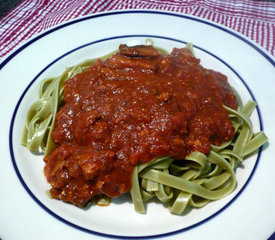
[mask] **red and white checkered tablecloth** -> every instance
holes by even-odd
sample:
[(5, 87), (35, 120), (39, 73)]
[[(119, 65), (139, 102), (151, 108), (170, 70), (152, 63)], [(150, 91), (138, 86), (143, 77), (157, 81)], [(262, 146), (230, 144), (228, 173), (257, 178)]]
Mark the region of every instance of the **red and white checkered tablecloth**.
[(7, 55), (13, 49), (23, 41), (44, 30), (59, 23), (81, 16), (99, 12), (123, 9), (151, 9), (172, 11), (191, 15), (201, 17), (226, 26), (235, 30), (245, 35), (259, 44), (269, 52), (275, 56), (275, 2), (270, 1), (252, 0), (174, 0), (170, 1), (166, 0), (24, 0), (0, 20), (0, 59)]

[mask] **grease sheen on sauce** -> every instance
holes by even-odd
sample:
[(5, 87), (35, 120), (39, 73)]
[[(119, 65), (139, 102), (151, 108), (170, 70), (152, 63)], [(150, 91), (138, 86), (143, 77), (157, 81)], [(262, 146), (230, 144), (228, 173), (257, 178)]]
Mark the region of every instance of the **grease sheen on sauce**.
[(187, 48), (175, 49), (168, 55), (159, 54), (157, 50), (151, 46), (142, 46), (129, 47), (121, 44), (118, 53), (112, 56), (105, 61), (98, 59), (95, 64), (66, 82), (64, 88), (64, 105), (57, 114), (52, 138), (56, 144), (56, 149), (45, 158), (45, 174), (52, 188), (51, 195), (55, 198), (83, 207), (90, 200), (103, 194), (112, 197), (116, 197), (131, 190), (131, 177), (133, 169), (136, 165), (147, 162), (155, 158), (169, 155), (178, 160), (182, 160), (193, 151), (199, 151), (205, 154), (209, 152), (211, 143), (218, 145), (234, 137), (234, 128), (223, 105), (236, 109), (237, 101), (228, 83), (226, 76), (216, 71), (203, 68), (200, 64), (199, 59), (195, 58)]

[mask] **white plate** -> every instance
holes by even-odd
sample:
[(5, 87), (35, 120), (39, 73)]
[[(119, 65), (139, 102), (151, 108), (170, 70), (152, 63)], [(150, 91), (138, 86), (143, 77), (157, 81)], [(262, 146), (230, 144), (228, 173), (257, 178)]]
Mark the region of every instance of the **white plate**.
[[(53, 239), (138, 238), (143, 237), (173, 239), (262, 239), (267, 239), (275, 230), (274, 143), (275, 128), (273, 123), (275, 82), (274, 58), (255, 43), (231, 30), (216, 24), (194, 17), (172, 13), (152, 11), (119, 11), (87, 16), (54, 27), (23, 44), (3, 60), (0, 66), (1, 112), (1, 170), (0, 239)], [(161, 204), (149, 204), (145, 215), (135, 213), (130, 200), (125, 196), (115, 199), (109, 207), (94, 206), (86, 210), (48, 198), (45, 192), (49, 187), (43, 174), (43, 156), (32, 154), (20, 145), (20, 138), (28, 106), (37, 98), (39, 82), (44, 78), (57, 75), (63, 72), (65, 68), (87, 59), (101, 56), (117, 48), (120, 43), (141, 44), (148, 38), (152, 39), (155, 45), (170, 50), (174, 47), (182, 47), (187, 42), (193, 42), (195, 46), (195, 55), (201, 59), (201, 63), (206, 67), (221, 71), (227, 75), (231, 84), (238, 90), (244, 101), (252, 98), (258, 102), (257, 111), (252, 115), (255, 131), (263, 129), (269, 137), (269, 142), (262, 151), (245, 161), (244, 167), (237, 170), (238, 186), (234, 193), (224, 199), (208, 204), (205, 208), (193, 210), (184, 216), (171, 215)]]

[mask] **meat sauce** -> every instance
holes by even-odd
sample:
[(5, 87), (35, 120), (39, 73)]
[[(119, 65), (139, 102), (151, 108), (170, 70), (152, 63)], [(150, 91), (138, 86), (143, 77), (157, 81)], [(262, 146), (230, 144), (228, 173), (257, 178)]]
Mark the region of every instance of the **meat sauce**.
[(88, 69), (65, 82), (64, 89), (64, 104), (56, 116), (52, 138), (56, 144), (56, 149), (45, 158), (45, 174), (51, 186), (51, 197), (82, 207), (86, 205), (90, 200), (101, 195), (116, 197), (131, 190), (131, 178), (134, 167), (139, 164), (145, 163), (155, 158), (163, 156), (172, 156), (178, 160), (182, 160), (193, 151), (197, 151), (208, 154), (211, 144), (219, 145), (235, 136), (234, 128), (223, 105), (236, 109), (237, 101), (228, 83), (226, 76), (218, 72), (203, 68), (200, 64), (200, 60), (194, 57), (188, 48), (175, 49), (168, 55), (159, 54), (158, 50), (150, 46), (141, 46), (130, 47), (121, 44), (118, 52), (103, 62), (100, 58)]

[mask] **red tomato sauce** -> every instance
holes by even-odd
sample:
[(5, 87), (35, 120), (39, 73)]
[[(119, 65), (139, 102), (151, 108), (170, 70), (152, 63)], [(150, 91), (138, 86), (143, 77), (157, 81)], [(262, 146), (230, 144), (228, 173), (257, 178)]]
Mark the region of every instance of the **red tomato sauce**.
[(103, 61), (99, 59), (88, 69), (65, 82), (64, 89), (64, 104), (57, 114), (52, 138), (56, 144), (56, 149), (45, 158), (45, 175), (52, 188), (51, 193), (52, 197), (79, 206), (85, 206), (91, 199), (104, 194), (110, 197), (116, 197), (131, 190), (131, 176), (135, 166), (161, 156), (172, 156), (178, 160), (184, 159), (187, 155), (194, 151), (199, 151), (205, 154), (209, 152), (211, 144), (219, 145), (225, 141), (230, 140), (234, 135), (234, 128), (223, 105), (236, 109), (237, 105), (236, 98), (229, 85), (226, 76), (218, 72), (203, 68), (200, 64), (200, 60), (194, 57), (188, 49), (175, 49), (168, 55), (159, 54), (157, 50), (151, 46), (142, 46), (128, 47), (124, 45), (120, 45), (118, 53)]

